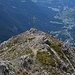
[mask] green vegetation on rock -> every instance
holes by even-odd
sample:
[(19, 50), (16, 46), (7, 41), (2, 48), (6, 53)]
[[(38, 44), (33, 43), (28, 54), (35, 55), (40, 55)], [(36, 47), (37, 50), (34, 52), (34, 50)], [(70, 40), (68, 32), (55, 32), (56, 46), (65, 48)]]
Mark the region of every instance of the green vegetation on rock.
[(40, 52), (38, 50), (37, 54), (36, 59), (42, 63), (44, 65), (48, 65), (55, 66), (55, 62), (53, 58), (49, 56), (49, 54), (48, 53), (44, 51)]

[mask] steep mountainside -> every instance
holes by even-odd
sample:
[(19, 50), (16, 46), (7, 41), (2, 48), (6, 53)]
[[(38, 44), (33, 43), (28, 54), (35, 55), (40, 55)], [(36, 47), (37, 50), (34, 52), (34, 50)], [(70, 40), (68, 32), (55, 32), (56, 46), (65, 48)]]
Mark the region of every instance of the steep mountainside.
[(18, 23), (13, 20), (9, 15), (9, 14), (5, 12), (5, 10), (4, 6), (0, 4), (0, 41), (3, 41), (14, 35), (15, 35), (23, 31), (18, 25)]
[(41, 31), (36, 30), (38, 29), (33, 29), (34, 28), (30, 29), (30, 30), (13, 37), (6, 41), (0, 44), (0, 75), (75, 75), (75, 49), (70, 47), (69, 47), (68, 43), (63, 43), (58, 40), (52, 36)]

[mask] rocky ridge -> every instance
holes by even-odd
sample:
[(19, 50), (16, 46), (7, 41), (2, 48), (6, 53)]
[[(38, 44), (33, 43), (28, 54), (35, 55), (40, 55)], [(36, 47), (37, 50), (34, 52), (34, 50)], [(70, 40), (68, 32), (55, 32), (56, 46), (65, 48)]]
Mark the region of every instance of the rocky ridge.
[(61, 42), (52, 36), (48, 34), (41, 31), (36, 30), (38, 29), (31, 28), (31, 29), (25, 32), (15, 36), (4, 42), (0, 44), (0, 75), (75, 75), (75, 49), (71, 47), (66, 43), (66, 44)]

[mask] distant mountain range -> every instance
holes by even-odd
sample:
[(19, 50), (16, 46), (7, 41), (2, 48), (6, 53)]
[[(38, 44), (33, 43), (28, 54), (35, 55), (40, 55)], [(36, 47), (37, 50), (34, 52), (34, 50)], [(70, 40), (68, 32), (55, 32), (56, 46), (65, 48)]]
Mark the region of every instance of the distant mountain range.
[(16, 35), (16, 34), (21, 32), (19, 31), (22, 31), (20, 27), (18, 25), (17, 27), (17, 22), (16, 22), (10, 17), (8, 13), (4, 11), (4, 6), (0, 5), (0, 41), (3, 41), (8, 38), (12, 36), (12, 35)]
[[(73, 15), (75, 14), (72, 14), (73, 11), (72, 10), (74, 10), (74, 5), (75, 1), (73, 0), (67, 0), (63, 1), (61, 0), (55, 1), (57, 0), (14, 0), (16, 1), (12, 0), (0, 0), (0, 40), (1, 42), (7, 39), (12, 36), (13, 36), (33, 27), (37, 28), (38, 29), (46, 32), (51, 34), (60, 39), (64, 41), (68, 41), (67, 40), (72, 43), (70, 44), (73, 45), (74, 45), (75, 39), (74, 41), (75, 36), (73, 35), (75, 30), (74, 21), (75, 20), (72, 16)], [(68, 14), (65, 12), (69, 12), (70, 13), (69, 14)], [(73, 24), (71, 24), (71, 19), (72, 21)], [(35, 17), (36, 19), (34, 20), (33, 18)], [(69, 16), (69, 19), (68, 16), (70, 14), (71, 16)], [(66, 23), (70, 22), (69, 23), (69, 24)]]
[[(44, 16), (43, 18), (41, 17), (45, 14), (42, 15), (42, 13), (41, 9), (36, 6), (34, 2), (33, 4), (33, 2), (29, 0), (30, 1), (27, 0), (27, 2), (21, 2), (20, 0), (16, 1), (18, 0), (12, 1), (14, 0), (10, 1), (10, 0), (3, 1), (4, 0), (0, 1), (0, 34), (1, 38), (0, 36), (0, 41), (3, 41), (11, 36), (12, 36), (19, 33), (24, 31), (28, 29), (29, 28), (34, 27), (33, 22), (33, 17), (36, 16), (40, 19), (36, 19), (39, 20), (37, 21), (37, 25), (39, 25), (39, 22), (40, 20), (40, 24), (43, 25), (44, 24), (41, 24), (42, 23), (42, 19), (46, 18)], [(39, 14), (39, 15), (36, 14), (40, 13)]]

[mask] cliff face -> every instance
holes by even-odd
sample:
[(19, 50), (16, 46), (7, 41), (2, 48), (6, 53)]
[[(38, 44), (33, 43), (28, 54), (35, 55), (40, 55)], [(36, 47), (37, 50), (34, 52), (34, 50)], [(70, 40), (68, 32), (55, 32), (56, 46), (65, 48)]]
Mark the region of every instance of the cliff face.
[(33, 28), (21, 34), (13, 37), (6, 41), (0, 44), (0, 75), (75, 75), (75, 49), (68, 46), (70, 45), (67, 44), (63, 44), (65, 43), (60, 42), (55, 38), (52, 36), (41, 31), (36, 30), (38, 29), (33, 29)]

